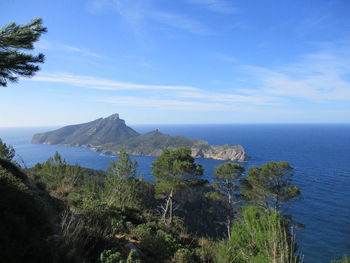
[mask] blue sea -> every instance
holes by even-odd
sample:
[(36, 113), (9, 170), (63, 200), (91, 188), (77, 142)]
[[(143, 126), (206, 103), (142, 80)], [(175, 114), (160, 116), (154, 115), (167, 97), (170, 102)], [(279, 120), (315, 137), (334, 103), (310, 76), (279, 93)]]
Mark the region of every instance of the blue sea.
[[(272, 161), (288, 161), (294, 168), (294, 183), (302, 188), (302, 200), (297, 200), (290, 204), (289, 210), (295, 220), (306, 225), (304, 229), (296, 231), (297, 239), (305, 256), (305, 263), (321, 263), (340, 258), (342, 254), (350, 254), (350, 124), (246, 124), (242, 125), (136, 125), (131, 127), (140, 132), (146, 132), (158, 128), (164, 133), (172, 135), (181, 135), (193, 138), (206, 140), (211, 144), (239, 144), (244, 146), (250, 157), (249, 161), (242, 164), (247, 168)], [(48, 127), (40, 128), (0, 128), (0, 137), (7, 143), (13, 145), (16, 151), (18, 162), (23, 166), (30, 167), (49, 158), (57, 151), (70, 163), (96, 169), (106, 169), (111, 158), (115, 159), (117, 157), (102, 155), (85, 148), (48, 145), (30, 145), (30, 140), (34, 133), (50, 130)], [(155, 158), (131, 156), (139, 163), (139, 174), (147, 179), (152, 180), (150, 167)], [(224, 162), (210, 159), (196, 159), (205, 169), (205, 178), (210, 179), (213, 173), (213, 168)]]

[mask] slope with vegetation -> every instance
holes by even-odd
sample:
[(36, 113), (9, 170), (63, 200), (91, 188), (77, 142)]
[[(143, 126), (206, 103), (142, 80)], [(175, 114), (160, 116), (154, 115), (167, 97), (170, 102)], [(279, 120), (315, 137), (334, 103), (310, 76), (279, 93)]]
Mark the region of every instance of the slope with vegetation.
[[(1, 141), (0, 148), (0, 184), (1, 192), (0, 207), (1, 245), (0, 258), (8, 262), (118, 262), (165, 262), (272, 263), (293, 263), (302, 262), (302, 257), (291, 231), (292, 222), (290, 218), (279, 211), (286, 202), (297, 197), (301, 190), (292, 184), (290, 166), (283, 162), (269, 163), (260, 168), (252, 166), (245, 177), (243, 167), (229, 162), (215, 168), (215, 180), (212, 184), (199, 178), (204, 169), (196, 164), (188, 148), (170, 149), (163, 152), (152, 165), (155, 182), (147, 182), (137, 176), (137, 163), (131, 160), (125, 151), (121, 151), (117, 161), (111, 161), (108, 171), (100, 171), (69, 165), (58, 153), (47, 161), (28, 169), (22, 169), (13, 162), (13, 149)], [(345, 255), (342, 260), (333, 262), (349, 262)], [(277, 207), (275, 200), (284, 200)], [(261, 198), (257, 199), (250, 198), (257, 195)]]
[(146, 156), (159, 156), (165, 148), (174, 148), (187, 147), (191, 148), (191, 153), (193, 157), (213, 158), (213, 159), (246, 161), (248, 157), (243, 147), (239, 145), (234, 146), (228, 145), (220, 145), (222, 146), (210, 145), (207, 141), (190, 139), (182, 136), (172, 136), (161, 133), (157, 130), (142, 134), (138, 133), (126, 125), (124, 120), (120, 119), (118, 114), (114, 114), (106, 118), (101, 118), (88, 123), (66, 126), (56, 130), (48, 132), (33, 135), (32, 143), (70, 145), (88, 147), (94, 150), (107, 154), (116, 154), (123, 148), (128, 154)]
[[(171, 262), (185, 263), (197, 262), (240, 263), (294, 263), (303, 262), (290, 229), (292, 221), (280, 211), (285, 203), (299, 196), (301, 190), (292, 184), (292, 169), (287, 162), (272, 162), (259, 167), (250, 168), (246, 177), (242, 166), (228, 162), (215, 169), (215, 183), (200, 180), (203, 170), (192, 157), (193, 149), (183, 147), (162, 151), (152, 167), (156, 182), (146, 182), (137, 176), (137, 163), (131, 160), (125, 151), (120, 151), (118, 161), (111, 161), (108, 171), (100, 171), (69, 165), (57, 152), (53, 158), (30, 169), (22, 169), (13, 160), (15, 153), (14, 148), (0, 141), (0, 261), (12, 263), (27, 262), (83, 262), (116, 263)], [(40, 19), (35, 19), (27, 25), (21, 26), (12, 23), (0, 30), (0, 85), (6, 86), (8, 81), (16, 81), (19, 76), (32, 76), (39, 68), (34, 64), (43, 62), (43, 55), (34, 56), (20, 52), (24, 49), (30, 50), (46, 28), (42, 27)], [(102, 140), (95, 134), (94, 125), (85, 131), (83, 125), (59, 130), (63, 133), (79, 129), (95, 140)], [(137, 138), (139, 134), (125, 128), (119, 138), (131, 136)], [(333, 263), (347, 263), (350, 259), (345, 255), (341, 260)], [(98, 127), (106, 134), (113, 128)], [(38, 136), (51, 138), (52, 133)], [(88, 143), (84, 140), (78, 143)], [(226, 151), (228, 146), (222, 146)]]

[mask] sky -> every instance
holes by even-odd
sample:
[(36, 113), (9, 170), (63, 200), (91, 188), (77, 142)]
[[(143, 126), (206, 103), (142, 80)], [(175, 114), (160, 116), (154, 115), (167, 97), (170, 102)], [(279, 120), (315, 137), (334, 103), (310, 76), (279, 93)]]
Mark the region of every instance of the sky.
[(350, 1), (346, 0), (248, 0), (62, 0), (58, 1), (36, 0), (0, 0), (0, 28), (12, 21), (21, 24), (28, 23), (33, 17), (41, 17), (48, 30), (35, 45), (34, 53), (43, 52), (47, 59), (34, 77), (9, 84), (7, 88), (0, 87), (0, 127), (39, 126), (58, 126), (85, 122), (116, 113), (129, 124), (179, 124), (264, 123), (350, 123)]

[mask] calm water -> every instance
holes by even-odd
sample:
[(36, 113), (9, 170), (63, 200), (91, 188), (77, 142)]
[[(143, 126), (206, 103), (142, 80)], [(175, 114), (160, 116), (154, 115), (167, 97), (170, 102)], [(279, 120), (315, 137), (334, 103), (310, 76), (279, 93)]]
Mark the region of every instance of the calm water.
[[(273, 161), (288, 161), (295, 169), (294, 183), (302, 188), (303, 200), (292, 203), (289, 208), (296, 221), (306, 224), (306, 228), (297, 232), (297, 238), (303, 249), (306, 263), (317, 263), (328, 262), (346, 253), (350, 256), (350, 125), (300, 125), (210, 125), (133, 126), (138, 132), (144, 132), (159, 128), (162, 132), (174, 135), (183, 135), (188, 137), (207, 140), (212, 144), (239, 144), (243, 145), (251, 158), (244, 166), (261, 165), (266, 162)], [(43, 162), (57, 151), (70, 163), (97, 169), (106, 169), (110, 158), (117, 158), (102, 155), (84, 148), (47, 145), (30, 145), (30, 139), (34, 133), (48, 130), (48, 128), (2, 128), (0, 132), (0, 136), (5, 142), (13, 145), (18, 155), (18, 161), (29, 168), (38, 162)], [(150, 167), (154, 157), (134, 157), (139, 163), (139, 172), (147, 179), (152, 180)], [(205, 169), (205, 177), (211, 179), (214, 167), (223, 162), (207, 159), (197, 159), (198, 163), (202, 164)]]

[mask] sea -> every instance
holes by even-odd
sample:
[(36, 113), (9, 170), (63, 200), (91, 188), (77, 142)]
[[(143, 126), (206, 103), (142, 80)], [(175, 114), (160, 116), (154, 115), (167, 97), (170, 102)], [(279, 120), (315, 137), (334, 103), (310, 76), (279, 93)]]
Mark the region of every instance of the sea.
[[(288, 204), (288, 213), (292, 214), (295, 221), (303, 223), (306, 227), (294, 231), (296, 238), (303, 253), (305, 263), (328, 263), (333, 259), (339, 259), (344, 254), (350, 255), (350, 124), (236, 124), (234, 125), (131, 125), (137, 132), (146, 132), (157, 129), (166, 134), (184, 136), (196, 139), (203, 139), (214, 145), (230, 144), (235, 145), (239, 144), (243, 146), (250, 157), (248, 161), (241, 164), (247, 168), (254, 166), (260, 166), (266, 162), (277, 161), (288, 161), (294, 169), (293, 183), (302, 189), (302, 197)], [(51, 145), (34, 145), (29, 143), (34, 133), (51, 130), (57, 127), (36, 127), (34, 128), (0, 128), (0, 137), (4, 142), (13, 146), (16, 151), (16, 160), (22, 167), (33, 167), (36, 163), (45, 161), (57, 151), (70, 163), (90, 168), (105, 170), (108, 166), (110, 160), (118, 156), (103, 155), (85, 148)], [(132, 156), (138, 163), (138, 174), (148, 180), (152, 180), (151, 165), (155, 158), (149, 157)], [(205, 168), (204, 178), (210, 181), (213, 175), (213, 169), (224, 161), (200, 158), (195, 161)]]

